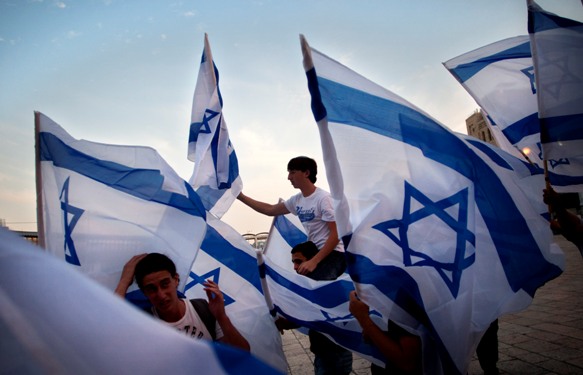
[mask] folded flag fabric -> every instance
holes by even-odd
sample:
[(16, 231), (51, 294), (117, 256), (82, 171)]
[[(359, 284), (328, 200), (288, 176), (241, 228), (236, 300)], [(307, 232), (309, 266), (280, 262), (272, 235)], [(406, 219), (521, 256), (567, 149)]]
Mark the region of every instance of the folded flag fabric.
[(219, 218), (227, 211), (242, 189), (242, 181), (239, 175), (238, 160), (228, 132), (227, 126), (222, 112), (223, 102), (219, 87), (219, 73), (214, 63), (207, 34), (205, 34), (204, 48), (193, 99), (191, 122), (189, 132), (188, 159), (194, 162), (194, 168), (193, 173), (189, 181), (200, 196), (207, 210)]
[(421, 337), (423, 344), (424, 372), (429, 373), (465, 374), (480, 337), (493, 320), (504, 314), (526, 308), (534, 296), (536, 289), (562, 272), (564, 256), (550, 247), (552, 236), (547, 222), (540, 214), (540, 193), (533, 204), (531, 196), (523, 191), (521, 182), (530, 171), (522, 163), (518, 174), (511, 163), (480, 142), (469, 143), (405, 100), (310, 47), (302, 36), (302, 48), (313, 113), (319, 127), (327, 177), (335, 206), (338, 231), (344, 242), (348, 261), (348, 270), (360, 297), (384, 317)]
[(205, 210), (196, 193), (187, 182), (180, 178), (155, 150), (147, 147), (110, 145), (75, 139), (56, 123), (38, 111), (35, 115), (37, 142), (37, 189), (39, 213), (39, 237), (46, 250), (69, 263), (110, 289), (115, 289), (125, 263), (134, 255), (147, 252), (163, 252), (175, 261), (179, 273), (188, 274), (206, 230)]

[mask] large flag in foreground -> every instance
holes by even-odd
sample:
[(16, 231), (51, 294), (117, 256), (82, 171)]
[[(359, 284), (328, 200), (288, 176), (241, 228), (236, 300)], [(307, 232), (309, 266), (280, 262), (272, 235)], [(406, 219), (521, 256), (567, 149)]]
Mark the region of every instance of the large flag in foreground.
[(574, 20), (563, 18), (543, 10), (533, 0), (527, 0), (528, 6), (528, 31), (530, 36), (536, 83), (538, 91), (539, 116), (541, 123), (541, 137), (545, 158), (550, 159), (570, 158), (576, 156), (583, 156), (583, 24)]
[[(363, 340), (361, 327), (348, 310), (348, 295), (354, 288), (352, 281), (346, 273), (331, 281), (316, 281), (302, 275), (297, 274), (293, 269), (291, 259), (291, 249), (296, 245), (308, 239), (297, 217), (290, 214), (275, 217), (269, 235), (264, 253), (258, 253), (262, 286), (265, 297), (271, 312), (275, 316), (282, 317), (300, 326), (305, 334), (305, 329), (313, 329), (327, 336), (333, 341), (370, 361), (381, 365), (384, 360), (376, 348)], [(373, 312), (373, 319), (381, 326), (386, 327), (386, 323), (380, 319), (380, 314)]]
[(218, 70), (214, 63), (207, 35), (205, 34), (204, 48), (193, 100), (188, 149), (188, 159), (195, 163), (193, 173), (189, 181), (201, 198), (207, 210), (219, 218), (227, 211), (242, 189), (242, 181), (239, 175), (238, 162), (235, 151), (229, 137), (227, 126), (222, 112), (223, 102), (219, 87), (219, 77)]
[(262, 293), (255, 250), (242, 236), (227, 224), (209, 214), (207, 220), (208, 225), (205, 237), (189, 275), (185, 290), (186, 296), (190, 298), (207, 298), (201, 284), (206, 280), (211, 279), (219, 285), (224, 295), (226, 312), (233, 323), (250, 344), (252, 353), (270, 365), (284, 373), (288, 367), (282, 347), (281, 336), (275, 325)]
[(279, 373), (244, 351), (189, 338), (163, 323), (139, 311), (119, 297), (52, 256), (47, 255), (31, 244), (0, 227), (0, 328), (3, 332), (0, 336), (0, 361), (3, 373), (34, 374), (160, 374), (164, 373), (181, 374), (273, 374)]
[[(443, 64), (476, 101), (487, 115), (487, 120), (493, 123), (492, 130), (496, 136), (498, 128), (511, 145), (517, 147), (513, 150), (505, 146), (505, 139), (496, 138), (500, 147), (515, 156), (517, 148), (526, 154), (531, 162), (544, 169), (540, 133), (540, 125), (538, 115), (537, 91), (529, 37), (525, 35), (502, 40), (463, 54), (447, 61)], [(583, 191), (583, 157), (573, 157), (548, 160), (548, 177), (555, 190), (560, 192)]]
[(146, 147), (109, 145), (74, 139), (63, 128), (41, 113), (35, 112), (37, 143), (37, 187), (39, 214), (39, 237), (48, 251), (71, 264), (112, 290), (116, 287), (124, 264), (134, 255), (147, 252), (163, 252), (176, 262), (178, 273), (188, 274), (206, 229), (205, 210), (197, 195), (189, 184), (177, 175), (154, 149)]
[[(519, 160), (479, 142), (469, 143), (408, 102), (310, 47), (302, 36), (302, 48), (314, 115), (319, 127), (327, 176), (335, 206), (338, 230), (345, 244), (349, 273), (361, 298), (388, 319), (421, 336), (423, 343), (424, 371), (430, 373), (465, 374), (480, 337), (492, 321), (505, 313), (518, 311), (529, 306), (537, 288), (561, 273), (564, 260), (562, 253), (549, 250), (552, 237), (547, 221), (540, 215), (540, 190), (533, 205), (531, 191), (525, 194), (523, 178), (530, 179), (532, 170)], [(436, 365), (434, 355), (439, 357), (441, 367)]]

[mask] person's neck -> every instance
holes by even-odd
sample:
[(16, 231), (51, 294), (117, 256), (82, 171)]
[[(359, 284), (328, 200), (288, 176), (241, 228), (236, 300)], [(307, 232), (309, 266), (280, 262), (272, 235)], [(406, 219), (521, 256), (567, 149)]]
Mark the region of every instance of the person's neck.
[(177, 304), (171, 309), (165, 312), (157, 311), (158, 317), (163, 321), (171, 323), (179, 321), (184, 315), (186, 311), (186, 307), (184, 301), (181, 299), (179, 299)]
[(301, 192), (304, 197), (307, 197), (314, 193), (316, 189), (316, 187), (314, 184), (310, 184), (300, 189)]

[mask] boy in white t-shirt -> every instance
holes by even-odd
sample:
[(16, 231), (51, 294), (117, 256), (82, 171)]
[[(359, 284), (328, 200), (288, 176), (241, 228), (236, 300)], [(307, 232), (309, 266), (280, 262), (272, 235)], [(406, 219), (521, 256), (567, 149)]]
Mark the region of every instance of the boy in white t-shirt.
[(125, 265), (115, 293), (124, 297), (134, 278), (140, 289), (148, 299), (152, 306), (150, 311), (153, 315), (193, 338), (213, 340), (249, 351), (250, 347), (247, 341), (234, 326), (225, 312), (223, 295), (217, 284), (210, 280), (203, 283), (208, 298), (208, 302), (202, 299), (194, 300), (179, 298), (177, 291), (179, 283), (179, 278), (174, 262), (163, 254), (155, 253), (135, 255)]
[(283, 215), (290, 213), (297, 215), (305, 229), (309, 240), (316, 244), (319, 250), (313, 258), (303, 263), (297, 270), (298, 274), (306, 275), (318, 269), (319, 274), (328, 274), (321, 279), (336, 279), (346, 268), (343, 246), (338, 237), (332, 199), (329, 193), (315, 186), (317, 171), (317, 164), (313, 159), (303, 156), (290, 159), (287, 167), (289, 180), (294, 188), (300, 189), (300, 193), (296, 194), (285, 201), (273, 204), (258, 201), (245, 195), (241, 192), (238, 197), (240, 201), (256, 211), (269, 216)]

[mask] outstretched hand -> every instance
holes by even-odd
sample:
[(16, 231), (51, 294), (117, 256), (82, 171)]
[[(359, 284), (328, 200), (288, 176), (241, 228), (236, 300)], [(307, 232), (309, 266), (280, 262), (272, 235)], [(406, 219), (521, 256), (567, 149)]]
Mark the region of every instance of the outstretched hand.
[(216, 283), (211, 280), (208, 280), (203, 283), (204, 289), (207, 295), (210, 310), (214, 317), (218, 320), (222, 317), (226, 315), (225, 310), (224, 302), (224, 298), (223, 294)]

